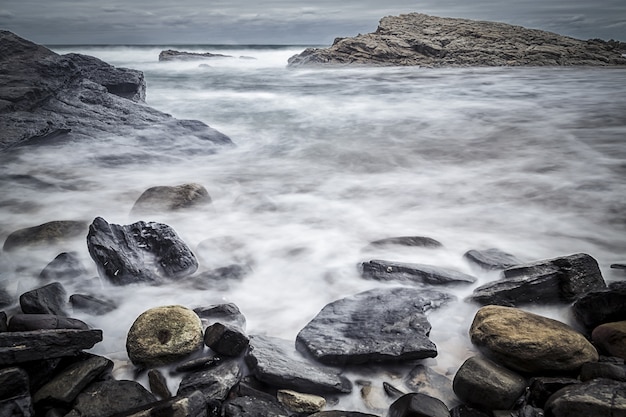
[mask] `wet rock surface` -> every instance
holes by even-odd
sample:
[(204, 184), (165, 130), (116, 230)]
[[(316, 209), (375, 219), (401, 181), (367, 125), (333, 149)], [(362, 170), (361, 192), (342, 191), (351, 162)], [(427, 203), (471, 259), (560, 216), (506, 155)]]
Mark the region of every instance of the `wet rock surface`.
[(233, 57), (229, 55), (217, 54), (206, 52), (202, 53), (171, 50), (160, 51), (158, 59), (160, 61), (178, 61), (201, 60), (215, 58), (224, 58)]
[[(11, 233), (6, 239), (3, 246), (3, 251), (12, 251), (21, 248), (46, 245), (51, 245), (84, 235), (87, 230), (87, 224), (81, 221), (65, 220), (58, 220), (45, 223), (35, 226), (17, 230)], [(0, 136), (0, 150), (2, 145)]]
[(524, 263), (513, 255), (495, 248), (491, 248), (484, 250), (470, 250), (464, 254), (464, 258), (482, 268), (489, 270), (502, 270)]
[(142, 193), (135, 203), (131, 211), (131, 215), (138, 215), (152, 213), (175, 211), (193, 208), (199, 208), (206, 207), (211, 204), (211, 198), (205, 187), (200, 184), (194, 183), (189, 183), (176, 186), (161, 186), (151, 187)]
[(430, 265), (395, 262), (380, 260), (372, 260), (361, 264), (361, 273), (364, 278), (386, 281), (390, 280), (429, 284), (434, 285), (459, 284), (470, 284), (476, 281), (476, 277), (451, 269), (443, 268)]
[(566, 387), (558, 391), (550, 397), (546, 404), (546, 411), (555, 417), (569, 417), (626, 415), (626, 383), (604, 379), (595, 379), (590, 381)]

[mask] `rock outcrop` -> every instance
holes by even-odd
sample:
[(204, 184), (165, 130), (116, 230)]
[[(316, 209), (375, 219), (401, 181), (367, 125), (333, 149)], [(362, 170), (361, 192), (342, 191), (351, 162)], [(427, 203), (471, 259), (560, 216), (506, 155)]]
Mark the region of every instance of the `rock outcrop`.
[(456, 67), (475, 66), (561, 66), (584, 65), (602, 66), (613, 65), (626, 65), (626, 58), (621, 55), (619, 43), (594, 39), (586, 41), (559, 35), (554, 33), (501, 23), (452, 18), (440, 18), (417, 13), (412, 13), (404, 15), (384, 17), (375, 32), (348, 38), (338, 38), (329, 48), (308, 48), (300, 54), (289, 58), (289, 66), (294, 67), (308, 65), (360, 65), (393, 66)]
[(142, 133), (147, 137), (158, 129), (160, 142), (166, 137), (176, 140), (182, 137), (192, 137), (206, 142), (207, 151), (211, 151), (215, 145), (233, 144), (228, 137), (199, 121), (187, 120), (178, 120), (169, 115), (146, 106), (142, 101), (145, 96), (145, 84), (141, 71), (115, 68), (95, 58), (74, 54), (62, 56), (40, 45), (35, 44), (8, 31), (0, 31), (0, 105), (0, 151), (18, 145), (47, 142), (60, 139), (75, 140), (91, 139), (103, 135), (127, 136)]
[(233, 56), (221, 54), (214, 54), (209, 52), (203, 53), (198, 53), (182, 51), (172, 50), (167, 50), (161, 51), (158, 57), (159, 61), (180, 61), (199, 60), (215, 58), (230, 58)]

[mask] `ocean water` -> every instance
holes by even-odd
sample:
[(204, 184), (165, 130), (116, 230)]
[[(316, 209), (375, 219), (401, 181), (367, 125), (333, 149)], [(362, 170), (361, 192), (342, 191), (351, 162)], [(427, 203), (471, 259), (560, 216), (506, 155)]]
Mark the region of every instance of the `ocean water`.
[[(121, 308), (105, 316), (73, 315), (104, 331), (105, 340), (93, 349), (116, 360), (117, 376), (133, 377), (126, 361), (125, 336), (136, 316), (152, 306), (178, 304), (192, 307), (227, 302), (236, 303), (247, 319), (247, 332), (290, 339), (329, 302), (375, 287), (403, 285), (365, 280), (358, 275), (357, 263), (373, 259), (423, 263), (455, 269), (478, 276), (476, 285), (448, 288), (459, 300), (430, 314), (431, 338), (438, 346), (439, 356), (424, 362), (450, 378), (465, 359), (475, 353), (466, 335), (477, 306), (462, 300), (477, 286), (499, 277), (472, 267), (462, 256), (469, 249), (498, 248), (530, 262), (584, 251), (597, 259), (606, 281), (624, 279), (624, 274), (608, 267), (626, 258), (626, 68), (373, 68), (287, 69), (286, 60), (304, 47), (164, 46), (66, 46), (51, 48), (58, 53), (76, 52), (96, 56), (111, 64), (143, 71), (147, 82), (147, 104), (181, 119), (199, 119), (229, 136), (237, 146), (212, 154), (181, 136), (174, 148), (160, 144), (160, 131), (148, 139), (101, 137), (81, 143), (34, 147), (0, 156), (0, 239), (12, 231), (58, 219), (92, 220), (99, 215), (111, 223), (126, 224), (142, 219), (169, 223), (198, 255), (201, 271), (237, 262), (248, 262), (253, 270), (243, 281), (216, 288), (200, 289), (181, 285), (113, 287), (97, 279), (69, 286), (68, 293), (86, 291), (116, 299)], [(129, 215), (134, 202), (147, 187), (195, 182), (205, 185), (213, 200), (211, 209), (140, 218)], [(37, 273), (58, 253), (33, 250), (22, 256), (2, 254), (0, 278), (11, 291), (22, 292), (37, 285)], [(403, 380), (414, 364), (404, 364), (393, 368), (368, 366), (346, 371), (352, 379), (386, 380), (404, 389)], [(428, 236), (444, 244), (440, 249), (393, 247), (366, 249), (369, 241), (396, 236)], [(181, 62), (158, 62), (159, 51), (168, 49), (229, 54), (234, 58)], [(353, 395), (340, 399), (341, 408), (369, 411), (356, 389)], [(566, 308), (529, 306), (530, 310), (569, 322)], [(66, 248), (76, 250), (96, 277), (83, 238)]]

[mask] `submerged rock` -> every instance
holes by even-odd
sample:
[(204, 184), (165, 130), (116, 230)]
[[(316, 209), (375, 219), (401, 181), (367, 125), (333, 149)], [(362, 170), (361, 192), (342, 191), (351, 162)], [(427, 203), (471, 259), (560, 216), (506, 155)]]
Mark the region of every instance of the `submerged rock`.
[(361, 264), (362, 276), (365, 278), (383, 281), (393, 280), (398, 281), (407, 281), (434, 285), (467, 284), (475, 282), (476, 278), (472, 276), (455, 270), (428, 265), (408, 263), (395, 262), (380, 260), (372, 260)]
[(94, 315), (103, 315), (116, 309), (117, 307), (116, 303), (111, 300), (100, 298), (86, 294), (72, 294), (69, 299), (71, 305), (74, 311), (82, 311)]
[(436, 307), (450, 300), (451, 296), (440, 292), (401, 287), (389, 289), (377, 289), (368, 291), (330, 303), (297, 334), (296, 349), (311, 355), (322, 363), (334, 365), (356, 364), (374, 362), (411, 360), (437, 356), (436, 346), (428, 338), (431, 327), (424, 313), (429, 308)]
[(479, 266), (484, 269), (491, 270), (501, 270), (512, 267), (523, 263), (513, 255), (502, 251), (496, 248), (491, 248), (484, 250), (470, 250), (465, 253), (464, 256), (467, 260)]
[(435, 248), (439, 248), (443, 246), (440, 242), (434, 239), (428, 237), (416, 236), (401, 236), (399, 237), (393, 237), (381, 239), (374, 241), (370, 242), (366, 249), (370, 249), (380, 247), (393, 246), (391, 245), (413, 247)]
[(177, 211), (185, 209), (202, 207), (210, 205), (212, 200), (208, 192), (204, 186), (196, 183), (189, 183), (176, 186), (160, 186), (152, 187), (143, 192), (134, 205), (131, 211), (131, 215), (136, 215), (144, 213)]
[[(87, 231), (87, 223), (80, 221), (52, 221), (40, 225), (22, 229), (13, 232), (7, 237), (3, 246), (3, 251), (12, 251), (21, 247), (45, 245), (54, 245), (79, 236), (84, 235)], [(0, 152), (2, 149), (2, 134), (0, 128)], [(2, 31), (0, 31), (0, 46), (1, 44), (1, 35)], [(0, 116), (0, 127), (2, 119)], [(0, 95), (0, 103), (2, 99)]]
[(140, 282), (159, 283), (165, 280), (185, 277), (195, 272), (198, 267), (198, 263), (193, 253), (170, 226), (161, 223), (140, 221), (130, 225), (123, 225), (110, 224), (101, 217), (97, 217), (90, 226), (87, 241), (89, 252), (92, 258), (96, 263), (100, 274), (116, 285), (123, 285)]
[(75, 252), (63, 252), (56, 256), (54, 260), (49, 263), (41, 272), (39, 276), (40, 279), (50, 281), (54, 281), (66, 279), (71, 279), (83, 277), (88, 273)]
[(220, 58), (233, 57), (229, 55), (215, 54), (209, 52), (201, 53), (188, 52), (173, 50), (168, 50), (160, 51), (158, 59), (160, 61), (181, 61), (198, 60), (216, 58)]
[(592, 65), (601, 66), (626, 64), (626, 60), (614, 44), (598, 40), (584, 41), (544, 31), (501, 23), (452, 18), (442, 18), (415, 13), (384, 17), (375, 32), (354, 37), (336, 39), (333, 45), (327, 48), (309, 48), (289, 59), (288, 65), (294, 67), (308, 65), (362, 65), (395, 66), (458, 67), (477, 66), (553, 66)]

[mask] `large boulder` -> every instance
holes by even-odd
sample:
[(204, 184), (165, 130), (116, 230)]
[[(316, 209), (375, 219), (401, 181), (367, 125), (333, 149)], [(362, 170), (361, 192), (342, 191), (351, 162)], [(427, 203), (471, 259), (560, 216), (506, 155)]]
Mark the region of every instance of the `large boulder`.
[(411, 360), (437, 356), (436, 345), (428, 338), (431, 327), (425, 314), (426, 310), (440, 305), (451, 299), (450, 295), (441, 292), (411, 288), (399, 287), (375, 289), (332, 302), (323, 308), (297, 335), (296, 344), (297, 349), (312, 356), (321, 362), (332, 365), (356, 364), (375, 362)]
[(89, 252), (96, 264), (101, 275), (116, 285), (124, 285), (137, 282), (158, 283), (187, 276), (195, 272), (199, 266), (196, 257), (170, 226), (161, 223), (140, 221), (130, 225), (110, 224), (100, 217), (96, 217), (90, 226), (87, 241)]
[(572, 307), (574, 316), (586, 331), (590, 332), (596, 327), (604, 323), (622, 321), (626, 320), (626, 287), (621, 288), (610, 288), (606, 290), (596, 291), (592, 291), (575, 301)]
[(487, 306), (480, 309), (476, 314), (470, 329), (470, 337), (473, 344), (489, 357), (511, 369), (528, 373), (561, 372), (577, 371), (584, 363), (597, 361), (599, 357), (595, 348), (584, 336), (562, 322), (514, 308), (499, 306)]
[(193, 311), (182, 306), (174, 305), (170, 306), (156, 307), (146, 311), (139, 316), (132, 325), (127, 336), (126, 347), (129, 358), (135, 364), (147, 366), (157, 366), (171, 363), (180, 360), (197, 351), (202, 347), (203, 341), (202, 327), (200, 319)]
[(134, 136), (141, 132), (160, 132), (159, 141), (175, 141), (185, 137), (200, 141), (209, 153), (219, 146), (232, 143), (228, 137), (198, 121), (179, 120), (136, 101), (142, 101), (145, 87), (141, 73), (132, 70), (116, 69), (94, 58), (73, 54), (61, 56), (42, 46), (35, 44), (8, 31), (0, 31), (0, 71), (3, 75), (3, 84), (0, 93), (0, 151), (16, 145), (46, 142), (62, 139), (73, 140), (89, 140), (102, 135), (123, 137)]
[(606, 285), (596, 260), (587, 254), (580, 253), (567, 256), (512, 267), (504, 270), (502, 279), (482, 286), (474, 290), (471, 299), (483, 305), (492, 304), (514, 306), (532, 303), (571, 303), (579, 297), (591, 291), (606, 289)]
[(583, 383), (571, 385), (558, 391), (550, 397), (545, 406), (547, 414), (554, 417), (578, 417), (601, 416), (626, 416), (626, 382), (622, 382), (605, 379), (595, 379)]
[(465, 284), (469, 284), (475, 282), (476, 278), (470, 275), (451, 269), (422, 264), (396, 262), (381, 260), (372, 260), (361, 264), (361, 273), (364, 278), (372, 279), (382, 281), (387, 281), (391, 280), (438, 285)]
[(592, 65), (601, 66), (626, 64), (626, 60), (614, 43), (597, 40), (584, 41), (544, 31), (501, 23), (452, 18), (443, 18), (414, 13), (384, 17), (375, 32), (348, 38), (338, 38), (329, 48), (308, 48), (301, 53), (290, 58), (288, 64), (293, 67), (308, 65), (326, 65), (424, 66), (431, 67), (502, 66), (551, 66)]

